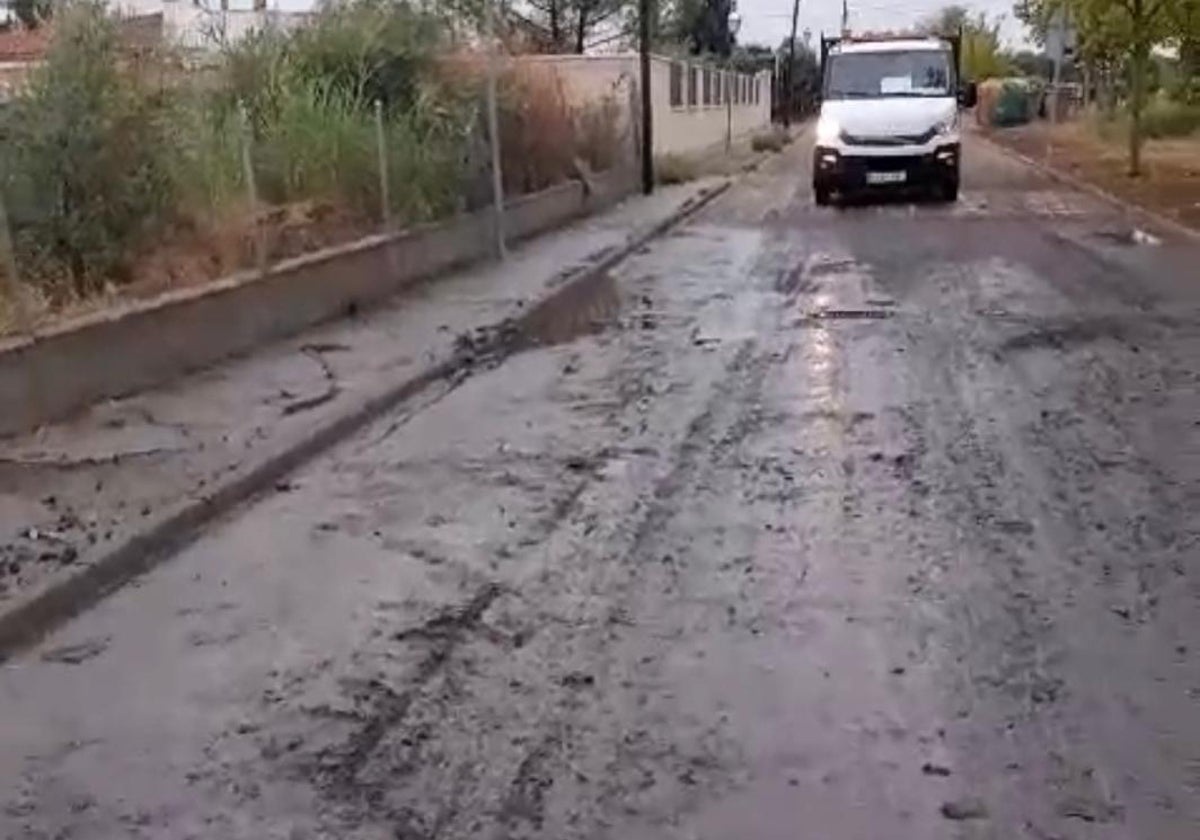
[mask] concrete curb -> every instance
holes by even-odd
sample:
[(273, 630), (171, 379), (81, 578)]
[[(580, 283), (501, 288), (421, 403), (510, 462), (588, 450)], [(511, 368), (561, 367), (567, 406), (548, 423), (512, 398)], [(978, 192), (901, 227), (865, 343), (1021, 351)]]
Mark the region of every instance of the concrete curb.
[(977, 132), (976, 136), (1001, 153), (1047, 176), (1079, 191), (1085, 192), (1110, 204), (1135, 217), (1139, 217), (1149, 223), (1173, 232), (1177, 235), (1195, 242), (1200, 242), (1200, 232), (1171, 218), (1133, 203), (1092, 184), (1083, 179), (1009, 148), (1002, 143), (981, 132)]
[(272, 487), (290, 473), (438, 381), (449, 382), (451, 389), (461, 383), (479, 358), (499, 359), (518, 349), (509, 338), (528, 321), (556, 301), (568, 297), (577, 288), (609, 270), (654, 239), (702, 209), (729, 189), (733, 181), (728, 179), (684, 201), (664, 219), (630, 237), (623, 246), (603, 252), (567, 278), (519, 317), (482, 329), (491, 336), (482, 347), (477, 345), (435, 364), (400, 383), (388, 386), (296, 439), (284, 441), (255, 462), (236, 471), (204, 497), (182, 501), (148, 522), (145, 528), (74, 574), (50, 582), (0, 611), (0, 663), (35, 644), (53, 630), (164, 561), (200, 536), (204, 527)]

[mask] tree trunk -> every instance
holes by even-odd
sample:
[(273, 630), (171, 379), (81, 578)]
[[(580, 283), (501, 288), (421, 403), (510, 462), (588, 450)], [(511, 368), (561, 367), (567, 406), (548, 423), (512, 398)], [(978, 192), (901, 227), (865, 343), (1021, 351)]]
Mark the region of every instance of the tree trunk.
[(554, 51), (557, 51), (562, 43), (562, 36), (560, 19), (559, 0), (551, 0), (549, 10), (550, 36)]
[(585, 44), (587, 29), (587, 13), (588, 9), (586, 3), (581, 3), (579, 8), (578, 21), (576, 32), (575, 53), (580, 54), (584, 53), (586, 44)]
[(1147, 49), (1140, 37), (1135, 45), (1132, 58), (1130, 92), (1129, 173), (1130, 177), (1138, 177), (1141, 173), (1142, 122), (1142, 115), (1144, 107)]
[(1114, 70), (1111, 64), (1107, 64), (1104, 69), (1103, 74), (1103, 82), (1104, 88), (1103, 93), (1102, 106), (1105, 118), (1110, 121), (1116, 118), (1117, 104), (1117, 80), (1115, 76)]

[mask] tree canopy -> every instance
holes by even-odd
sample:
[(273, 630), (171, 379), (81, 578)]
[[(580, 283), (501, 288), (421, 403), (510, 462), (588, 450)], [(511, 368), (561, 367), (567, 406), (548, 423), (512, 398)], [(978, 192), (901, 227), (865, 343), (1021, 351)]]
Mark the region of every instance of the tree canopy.
[(962, 74), (970, 79), (984, 79), (1008, 74), (1012, 68), (1000, 41), (1000, 21), (991, 19), (984, 13), (973, 14), (965, 7), (957, 4), (945, 7), (925, 21), (921, 28), (927, 32), (947, 36), (962, 34)]

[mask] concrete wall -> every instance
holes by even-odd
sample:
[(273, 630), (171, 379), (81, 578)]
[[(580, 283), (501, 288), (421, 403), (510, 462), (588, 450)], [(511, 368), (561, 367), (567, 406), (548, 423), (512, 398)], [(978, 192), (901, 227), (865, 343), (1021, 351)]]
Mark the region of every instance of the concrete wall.
[[(494, 241), (491, 210), (391, 235), (381, 235), (281, 263), (264, 274), (243, 273), (197, 289), (180, 290), (152, 300), (85, 317), (37, 336), (0, 341), (0, 434), (16, 433), (62, 418), (98, 400), (126, 395), (169, 381), (228, 357), (392, 296), (418, 279), (490, 257)], [(595, 178), (590, 189), (575, 181), (509, 203), (506, 222), (510, 241), (532, 236), (613, 204), (634, 190), (634, 173), (618, 169)]]
[[(713, 66), (695, 62), (691, 63), (654, 56), (651, 63), (651, 94), (654, 119), (654, 154), (699, 152), (711, 148), (724, 141), (731, 127), (734, 138), (770, 124), (771, 73), (763, 73), (748, 77), (743, 74), (729, 74)], [(591, 101), (606, 95), (617, 95), (620, 102), (626, 102), (640, 76), (638, 56), (630, 54), (590, 56), (527, 56), (519, 60), (553, 68), (562, 82), (564, 90), (573, 101), (580, 103)], [(757, 102), (748, 96), (731, 106), (726, 105), (723, 96), (717, 101), (716, 90), (725, 91), (726, 80), (732, 77), (737, 84), (745, 77), (751, 89), (758, 88)], [(697, 94), (695, 104), (689, 104), (686, 79), (691, 67), (697, 71)], [(679, 99), (672, 101), (672, 63), (678, 66), (682, 84)], [(713, 72), (710, 100), (706, 105), (703, 96), (702, 74), (706, 68)]]
[[(655, 57), (652, 64), (655, 154), (692, 152), (710, 148), (724, 140), (729, 132), (734, 138), (770, 125), (771, 73), (761, 73), (747, 78), (751, 90), (758, 88), (758, 102), (741, 97), (735, 104), (726, 104), (724, 95), (727, 85), (743, 84), (748, 75), (731, 73), (696, 63), (674, 62), (668, 59)], [(682, 81), (682, 96), (677, 104), (672, 104), (671, 87), (671, 63), (679, 65)], [(697, 73), (696, 105), (689, 104), (687, 78), (689, 70)], [(703, 72), (711, 69), (710, 104), (704, 104), (703, 89)]]

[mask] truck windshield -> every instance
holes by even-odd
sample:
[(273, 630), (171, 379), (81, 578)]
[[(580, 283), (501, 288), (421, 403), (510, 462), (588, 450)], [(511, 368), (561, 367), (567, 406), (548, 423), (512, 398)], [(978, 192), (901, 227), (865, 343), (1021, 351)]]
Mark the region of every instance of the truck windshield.
[(950, 62), (946, 51), (925, 50), (903, 52), (852, 53), (830, 56), (825, 85), (825, 96), (830, 99), (890, 97), (894, 96), (939, 97), (952, 96)]

